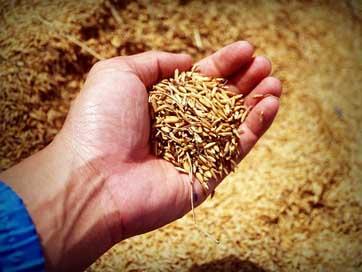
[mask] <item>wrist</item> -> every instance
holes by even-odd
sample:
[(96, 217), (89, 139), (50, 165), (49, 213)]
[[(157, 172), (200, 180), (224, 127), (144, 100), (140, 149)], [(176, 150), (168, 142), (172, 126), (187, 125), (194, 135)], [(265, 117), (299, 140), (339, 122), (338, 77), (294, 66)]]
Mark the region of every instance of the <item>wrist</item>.
[(109, 236), (106, 223), (104, 219), (105, 213), (103, 206), (105, 196), (102, 194), (105, 178), (97, 169), (93, 163), (82, 163), (70, 147), (59, 139), (55, 139), (49, 146), (15, 166), (1, 174), (0, 178), (10, 185), (13, 189), (23, 200), (32, 218), (38, 232), (45, 256), (47, 270), (78, 270), (83, 269), (110, 246), (112, 242)]

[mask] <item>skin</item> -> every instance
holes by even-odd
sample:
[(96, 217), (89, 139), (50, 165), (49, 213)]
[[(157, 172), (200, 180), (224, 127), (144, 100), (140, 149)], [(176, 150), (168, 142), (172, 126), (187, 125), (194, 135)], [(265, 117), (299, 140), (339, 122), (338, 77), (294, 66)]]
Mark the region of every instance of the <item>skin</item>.
[[(84, 269), (116, 243), (129, 237), (156, 229), (181, 217), (191, 210), (190, 197), (190, 181), (188, 175), (179, 172), (169, 163), (150, 154), (149, 138), (150, 124), (147, 89), (161, 79), (172, 76), (175, 69), (186, 70), (192, 66), (191, 56), (183, 54), (174, 54), (162, 52), (148, 52), (132, 56), (112, 58), (95, 64), (89, 73), (83, 88), (73, 103), (63, 127), (52, 143), (38, 153), (0, 174), (0, 179), (10, 185), (22, 198), (36, 226), (46, 258), (46, 268), (50, 271), (79, 271)], [(242, 155), (240, 160), (246, 155), (271, 124), (278, 110), (281, 91), (281, 84), (279, 80), (270, 76), (271, 66), (270, 61), (263, 57), (253, 57), (253, 48), (248, 42), (238, 41), (225, 47), (198, 63), (202, 74), (229, 79), (231, 89), (236, 93), (243, 93), (248, 104), (254, 107), (240, 128), (241, 133), (240, 146)], [(197, 196), (195, 205), (199, 205), (222, 180), (211, 181), (211, 190), (205, 193), (198, 182), (194, 182), (194, 190)], [(256, 94), (269, 94), (270, 96), (257, 99), (252, 97)], [(259, 118), (263, 111), (263, 119)]]

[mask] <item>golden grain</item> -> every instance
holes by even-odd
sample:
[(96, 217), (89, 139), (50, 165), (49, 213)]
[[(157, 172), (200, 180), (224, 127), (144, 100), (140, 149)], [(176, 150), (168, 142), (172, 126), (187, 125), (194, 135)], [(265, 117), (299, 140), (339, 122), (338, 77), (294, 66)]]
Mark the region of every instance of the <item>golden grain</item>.
[(198, 72), (197, 67), (194, 66), (191, 71), (181, 73), (176, 69), (173, 78), (164, 80), (154, 86), (150, 92), (149, 99), (152, 122), (152, 143), (155, 154), (175, 164), (178, 170), (183, 169), (181, 172), (195, 175), (199, 182), (203, 185), (204, 189), (208, 188), (208, 183), (212, 178), (216, 179), (228, 174), (234, 168), (239, 152), (237, 140), (240, 136), (236, 129), (240, 125), (242, 120), (241, 116), (247, 116), (247, 110), (242, 95), (233, 95), (227, 90), (226, 80), (203, 75)]
[[(81, 88), (85, 72), (94, 61), (89, 53), (31, 18), (36, 14), (47, 15), (47, 19), (103, 56), (129, 55), (154, 48), (159, 50), (190, 53), (194, 59), (201, 59), (222, 46), (241, 38), (250, 38), (260, 54), (272, 55), (276, 75), (285, 82), (285, 92), (279, 117), (268, 134), (234, 176), (221, 188), (217, 199), (205, 204), (209, 208), (199, 210), (200, 220), (227, 245), (221, 249), (205, 241), (204, 237), (190, 233), (189, 216), (160, 230), (121, 242), (94, 264), (88, 271), (161, 271), (217, 270), (221, 259), (222, 268), (235, 265), (235, 258), (223, 258), (234, 253), (237, 259), (247, 259), (252, 252), (252, 265), (267, 271), (272, 270), (292, 271), (297, 269), (309, 271), (321, 266), (347, 271), (358, 271), (361, 248), (361, 218), (360, 205), (352, 205), (361, 193), (357, 186), (361, 172), (360, 146), (355, 136), (362, 122), (359, 105), (361, 70), (358, 47), (361, 42), (361, 15), (358, 11), (358, 1), (332, 1), (319, 6), (316, 12), (309, 12), (312, 7), (299, 0), (290, 5), (276, 1), (253, 5), (246, 1), (209, 1), (205, 4), (194, 1), (169, 1), (165, 4), (146, 7), (138, 1), (126, 1), (130, 3), (121, 7), (112, 0), (121, 20), (111, 21), (117, 16), (99, 6), (111, 1), (66, 1), (55, 8), (56, 1), (16, 1), (16, 4), (5, 5), (1, 27), (0, 96), (1, 168), (5, 169), (41, 149), (50, 142), (61, 127), (71, 101)], [(312, 212), (306, 203), (305, 189), (320, 195), (313, 187), (322, 183), (322, 196), (318, 202), (311, 201)], [(48, 120), (33, 120), (28, 113), (39, 110), (46, 113), (52, 108), (58, 115)], [(297, 7), (299, 16), (282, 29), (278, 26), (278, 17), (294, 15)], [(186, 26), (198, 26), (204, 48), (200, 50), (193, 45), (193, 27)], [(88, 40), (83, 38), (82, 29), (91, 29), (100, 36)], [(345, 118), (339, 121), (333, 109), (337, 105), (342, 107)], [(120, 37), (122, 45), (116, 49), (110, 41), (115, 36)], [(296, 236), (303, 239), (303, 251), (294, 246)], [(305, 258), (304, 252), (324, 252)], [(245, 19), (240, 21), (240, 10), (246, 10)], [(306, 138), (311, 139), (310, 144), (300, 145)], [(340, 220), (341, 215), (348, 215), (348, 220)], [(296, 39), (294, 34), (303, 36), (304, 40)], [(260, 28), (264, 23), (270, 28)], [(262, 18), (257, 14), (269, 14)], [(298, 55), (298, 66), (294, 61)], [(332, 21), (341, 27), (334, 27)], [(199, 16), (205, 12), (209, 16)], [(231, 26), (225, 31), (225, 25)]]

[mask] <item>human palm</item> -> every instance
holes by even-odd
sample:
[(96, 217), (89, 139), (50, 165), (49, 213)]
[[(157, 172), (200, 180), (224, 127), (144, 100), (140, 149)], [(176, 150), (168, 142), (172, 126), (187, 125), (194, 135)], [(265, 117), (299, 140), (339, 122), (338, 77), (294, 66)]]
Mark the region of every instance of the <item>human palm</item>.
[[(119, 57), (100, 62), (93, 67), (89, 74), (83, 89), (71, 109), (60, 138), (71, 143), (72, 149), (82, 162), (90, 165), (106, 178), (102, 190), (105, 213), (117, 214), (110, 225), (112, 240), (115, 242), (133, 235), (149, 231), (166, 224), (182, 216), (191, 209), (190, 200), (190, 181), (188, 175), (179, 172), (168, 162), (152, 155), (149, 143), (150, 131), (150, 122), (147, 89), (161, 79), (172, 76), (174, 69), (185, 70), (191, 67), (192, 62), (189, 56), (182, 54), (172, 54), (160, 52), (150, 52), (128, 57)], [(262, 57), (252, 58), (253, 48), (246, 42), (236, 42), (220, 50), (213, 55), (198, 62), (202, 74), (228, 78), (233, 92), (246, 94), (245, 102), (253, 107), (245, 123), (241, 125), (241, 135), (240, 144), (242, 159), (270, 125), (278, 110), (278, 98), (281, 92), (281, 83), (275, 78), (269, 76), (271, 68), (269, 61)], [(197, 204), (201, 203), (207, 196), (198, 182), (194, 182), (194, 188)], [(254, 94), (270, 94), (270, 96), (259, 100), (254, 98)], [(222, 180), (212, 181), (211, 190)]]

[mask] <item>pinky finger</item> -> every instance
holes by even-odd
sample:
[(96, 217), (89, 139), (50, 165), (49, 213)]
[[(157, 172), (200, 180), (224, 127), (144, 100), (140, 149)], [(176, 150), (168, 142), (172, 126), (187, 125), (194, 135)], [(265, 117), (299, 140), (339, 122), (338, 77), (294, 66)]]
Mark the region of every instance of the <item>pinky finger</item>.
[(241, 159), (246, 156), (251, 149), (256, 143), (259, 139), (270, 126), (272, 123), (278, 111), (279, 107), (279, 99), (274, 96), (270, 96), (261, 100), (251, 111), (245, 121), (240, 127), (239, 130), (241, 135), (240, 140), (240, 145)]

